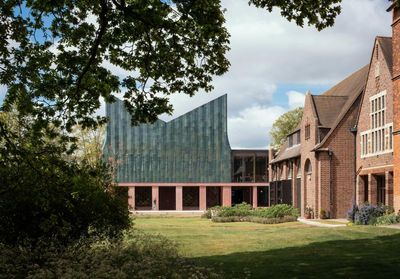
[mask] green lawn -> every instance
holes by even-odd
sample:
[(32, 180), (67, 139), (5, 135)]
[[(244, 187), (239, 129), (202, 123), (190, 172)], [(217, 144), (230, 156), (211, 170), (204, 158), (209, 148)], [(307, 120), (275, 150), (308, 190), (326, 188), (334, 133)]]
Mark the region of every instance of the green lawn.
[(361, 226), (334, 228), (324, 228), (307, 226), (296, 222), (276, 225), (269, 225), (250, 223), (214, 223), (207, 219), (195, 218), (142, 218), (135, 219), (135, 227), (150, 233), (161, 234), (176, 242), (183, 255), (196, 261), (203, 265), (212, 266), (224, 272), (226, 278), (357, 278), (400, 278), (400, 230), (385, 228)]

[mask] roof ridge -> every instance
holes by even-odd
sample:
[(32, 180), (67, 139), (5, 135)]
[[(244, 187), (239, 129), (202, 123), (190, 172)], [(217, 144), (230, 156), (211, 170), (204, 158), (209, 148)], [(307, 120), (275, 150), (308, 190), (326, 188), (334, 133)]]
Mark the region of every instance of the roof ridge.
[(347, 76), (342, 80), (329, 89), (320, 95), (329, 96), (344, 96), (342, 95), (337, 95), (339, 94), (332, 95), (328, 94), (333, 92), (342, 86), (348, 82), (352, 80), (359, 75), (368, 68), (369, 68), (369, 64), (366, 64), (366, 65), (360, 68), (354, 72)]
[(324, 95), (320, 94), (322, 95), (312, 95), (313, 97), (317, 97), (321, 98), (319, 97), (323, 98), (321, 97), (326, 98), (348, 98), (348, 96), (340, 95)]

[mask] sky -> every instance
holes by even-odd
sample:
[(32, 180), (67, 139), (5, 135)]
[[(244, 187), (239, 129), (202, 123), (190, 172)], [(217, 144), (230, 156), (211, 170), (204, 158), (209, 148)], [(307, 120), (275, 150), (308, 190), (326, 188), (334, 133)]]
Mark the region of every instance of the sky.
[[(213, 82), (215, 89), (210, 93), (199, 92), (192, 98), (183, 94), (172, 95), (170, 99), (174, 107), (173, 116), (161, 115), (161, 119), (168, 121), (224, 94), (228, 94), (228, 136), (232, 148), (266, 148), (270, 142), (269, 131), (274, 121), (281, 115), (289, 110), (303, 105), (305, 93), (310, 90), (312, 94), (320, 94), (369, 62), (375, 36), (391, 36), (391, 15), (385, 11), (390, 2), (383, 0), (344, 0), (342, 4), (342, 12), (336, 20), (335, 26), (319, 32), (313, 27), (300, 27), (282, 18), (277, 10), (271, 13), (248, 5), (248, 0), (222, 0), (222, 5), (226, 10), (226, 26), (231, 35), (230, 51), (227, 56), (231, 64), (229, 71), (225, 75), (215, 78)], [(0, 86), (0, 102), (4, 98), (5, 88)], [(122, 71), (110, 66), (115, 73), (123, 75)], [(104, 114), (104, 105), (98, 114)]]

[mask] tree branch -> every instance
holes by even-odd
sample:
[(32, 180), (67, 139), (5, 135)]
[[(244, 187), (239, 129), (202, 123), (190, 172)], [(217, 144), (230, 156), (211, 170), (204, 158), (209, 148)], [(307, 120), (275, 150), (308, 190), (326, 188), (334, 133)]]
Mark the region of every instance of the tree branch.
[(89, 70), (91, 66), (94, 62), (96, 58), (97, 54), (101, 41), (103, 37), (106, 32), (108, 24), (108, 16), (107, 18), (108, 9), (107, 0), (102, 0), (100, 6), (101, 4), (100, 20), (99, 27), (96, 38), (90, 52), (90, 56), (88, 61), (80, 75), (77, 80), (76, 85), (75, 96), (78, 95), (81, 85), (83, 79), (86, 74)]

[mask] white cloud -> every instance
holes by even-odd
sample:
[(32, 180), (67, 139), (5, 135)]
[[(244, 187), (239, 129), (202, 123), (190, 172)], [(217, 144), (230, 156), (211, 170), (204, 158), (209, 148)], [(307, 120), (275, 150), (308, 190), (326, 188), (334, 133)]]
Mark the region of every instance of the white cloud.
[(229, 135), (236, 135), (229, 137), (231, 148), (266, 148), (270, 141), (269, 136), (269, 132), (272, 126), (272, 124), (279, 116), (285, 112), (284, 108), (277, 106), (268, 107), (252, 106), (241, 111), (237, 117), (228, 117), (228, 131)]
[(295, 109), (293, 108), (303, 107), (304, 105), (305, 98), (305, 94), (295, 91), (290, 91), (286, 93), (288, 100), (289, 109)]
[(315, 84), (336, 82), (345, 75), (368, 63), (374, 37), (378, 35), (390, 35), (390, 26), (391, 20), (390, 15), (385, 10), (387, 4), (379, 0), (344, 0), (343, 5), (343, 12), (338, 18), (335, 26), (319, 32), (313, 27), (300, 27), (283, 19), (278, 11), (271, 13), (252, 7), (248, 7), (246, 1), (225, 0), (222, 5), (227, 8), (227, 26), (232, 35), (231, 42), (232, 49), (229, 55), (232, 65), (230, 75), (235, 78), (242, 78), (248, 75), (255, 77), (263, 77), (265, 81), (276, 83), (303, 83)]
[[(277, 10), (272, 13), (253, 7), (248, 6), (247, 1), (223, 0), (222, 7), (227, 8), (226, 19), (226, 25), (231, 35), (231, 50), (228, 54), (228, 58), (231, 63), (231, 67), (228, 73), (221, 77), (216, 78), (214, 82), (215, 89), (211, 94), (200, 93), (193, 98), (180, 95), (171, 97), (171, 101), (175, 108), (174, 116), (165, 118), (167, 120), (186, 112), (227, 92), (228, 96), (229, 137), (232, 147), (258, 147), (267, 145), (269, 129), (276, 115), (271, 118), (265, 117), (265, 113), (278, 112), (282, 113), (289, 108), (297, 107), (304, 102), (304, 93), (290, 91), (286, 93), (288, 102), (284, 108), (281, 102), (278, 108), (275, 100), (281, 99), (276, 92), (280, 85), (300, 84), (305, 85), (332, 85), (341, 80), (349, 74), (367, 64), (369, 60), (375, 36), (380, 35), (391, 36), (391, 16), (386, 11), (388, 2), (379, 0), (343, 0), (342, 13), (337, 19), (335, 27), (318, 32), (315, 28), (309, 27), (302, 28), (283, 19)], [(255, 112), (251, 113), (252, 108)]]

